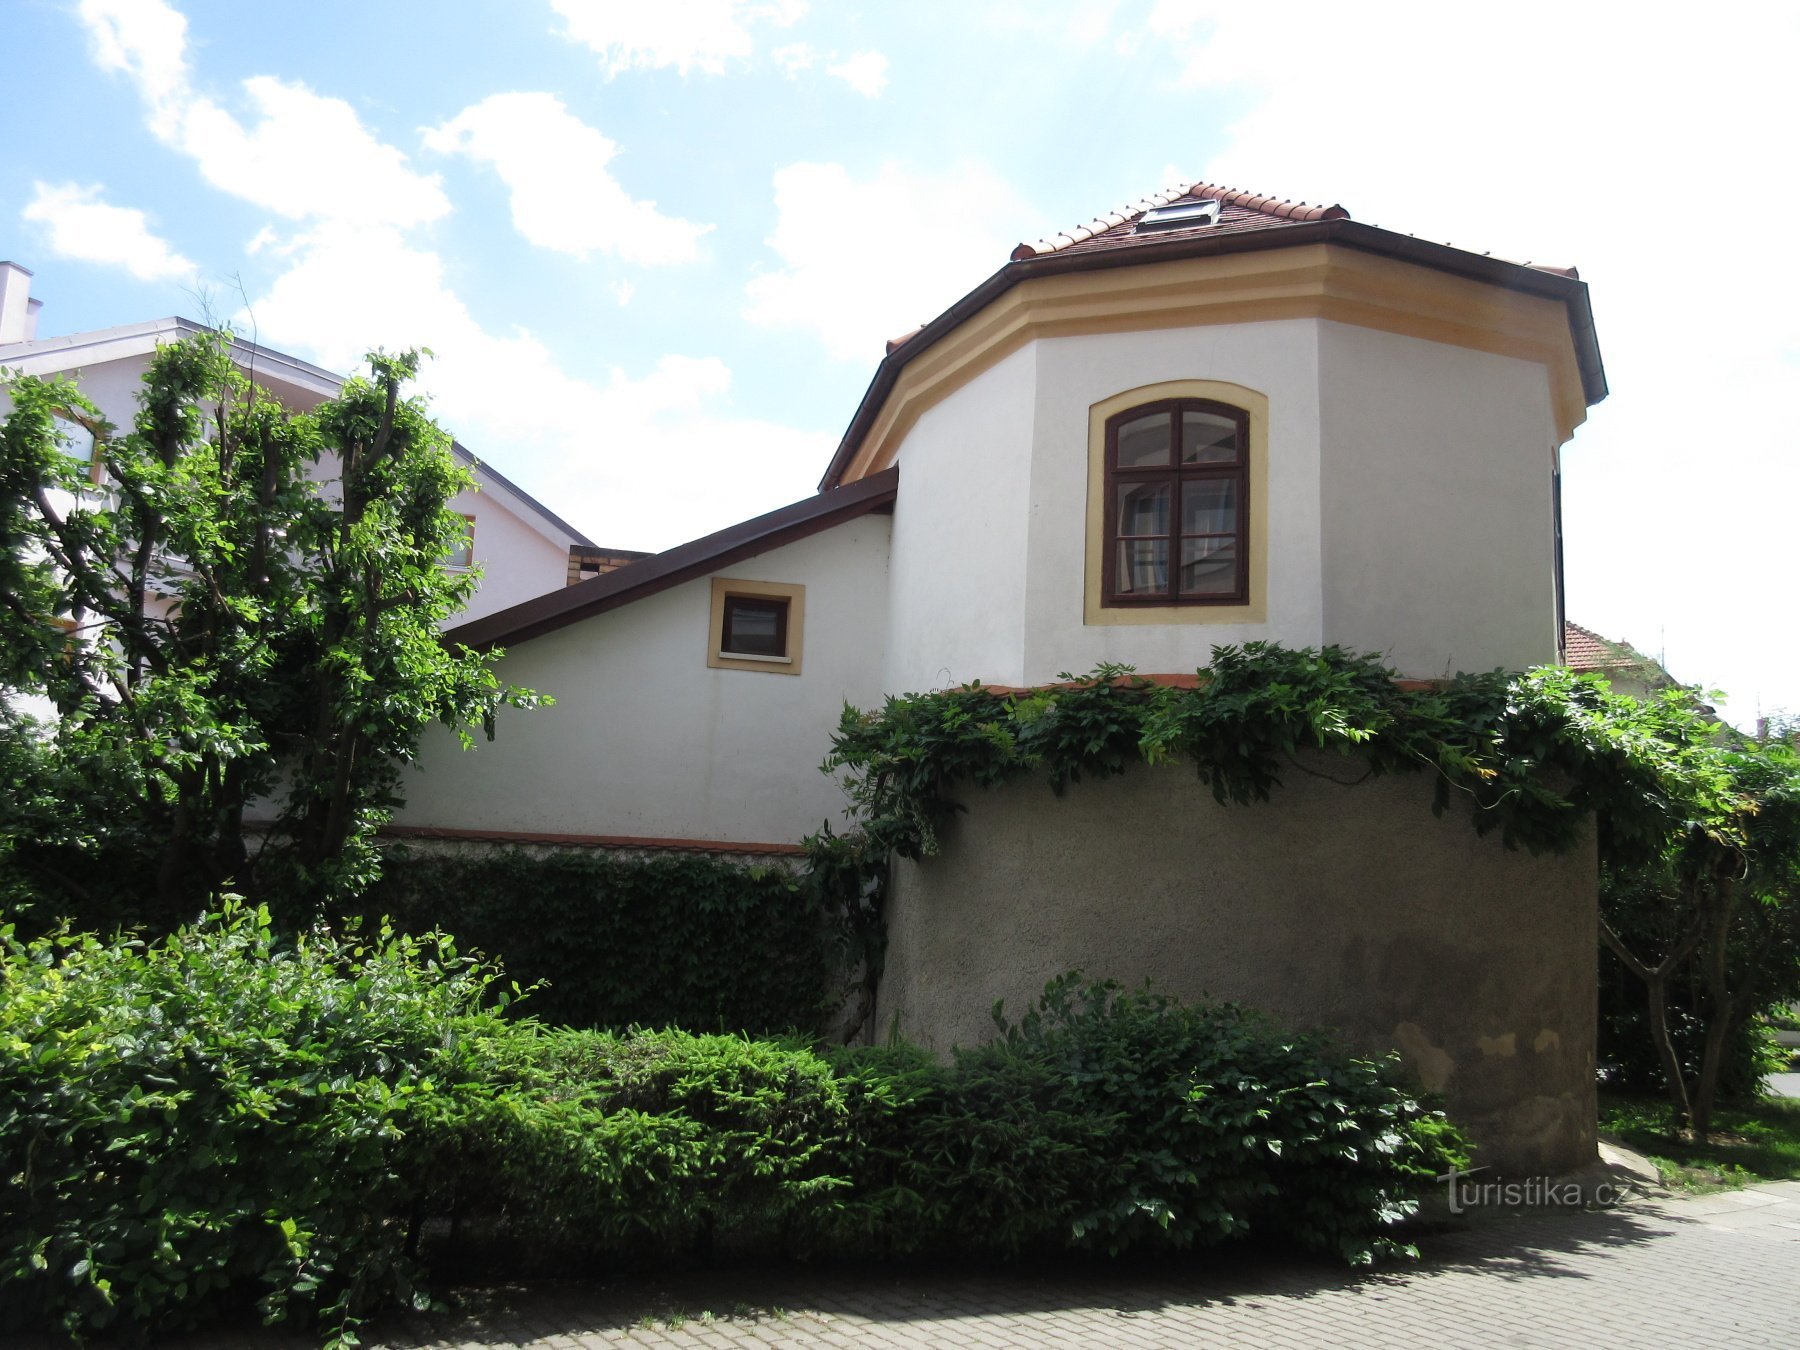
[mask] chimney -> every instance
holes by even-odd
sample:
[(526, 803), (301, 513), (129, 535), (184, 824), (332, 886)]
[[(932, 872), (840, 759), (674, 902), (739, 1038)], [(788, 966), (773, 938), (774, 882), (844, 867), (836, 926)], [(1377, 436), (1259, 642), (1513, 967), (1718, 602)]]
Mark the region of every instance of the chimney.
[(31, 300), (30, 294), (31, 272), (15, 263), (0, 260), (0, 345), (28, 340), (35, 337), (38, 310), (43, 302)]

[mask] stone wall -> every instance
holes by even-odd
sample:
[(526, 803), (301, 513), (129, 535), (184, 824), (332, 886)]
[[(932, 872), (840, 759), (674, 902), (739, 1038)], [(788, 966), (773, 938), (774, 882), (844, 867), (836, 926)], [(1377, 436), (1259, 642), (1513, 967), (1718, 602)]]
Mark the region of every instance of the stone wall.
[[(1571, 855), (1534, 857), (1476, 835), (1460, 807), (1434, 819), (1424, 776), (1377, 779), (1351, 787), (1295, 769), (1268, 804), (1219, 806), (1189, 768), (1164, 766), (1072, 786), (1060, 800), (1039, 782), (962, 793), (969, 810), (947, 830), (941, 856), (919, 863), (897, 862), (889, 900), (889, 948), (874, 1021), (940, 1051), (991, 1036), (993, 1001), (1022, 1013), (1049, 978), (1069, 969), (1155, 987), (1188, 1000), (1209, 996), (1253, 1005), (1295, 1026), (1335, 1028), (1360, 1052), (1394, 1049), (1481, 1147), (1475, 1162), (1511, 1174), (1559, 1173), (1592, 1162), (1596, 1153), (1594, 1066), (1598, 867), (1591, 838)], [(1353, 777), (1354, 762), (1319, 757), (1306, 767), (1339, 778)]]

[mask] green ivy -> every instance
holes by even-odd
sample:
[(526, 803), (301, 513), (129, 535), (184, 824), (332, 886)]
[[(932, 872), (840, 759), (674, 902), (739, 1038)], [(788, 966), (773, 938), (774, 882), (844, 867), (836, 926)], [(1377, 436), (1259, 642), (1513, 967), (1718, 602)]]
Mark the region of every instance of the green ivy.
[(975, 684), (941, 692), (890, 697), (877, 713), (846, 707), (824, 770), (845, 770), (852, 808), (870, 851), (917, 859), (937, 854), (942, 829), (963, 807), (955, 792), (1041, 776), (1060, 794), (1070, 782), (1116, 775), (1139, 763), (1188, 763), (1223, 805), (1267, 801), (1290, 772), (1311, 772), (1302, 755), (1322, 751), (1350, 762), (1349, 781), (1394, 773), (1427, 773), (1434, 783), (1436, 814), (1461, 804), (1480, 833), (1498, 831), (1507, 847), (1558, 853), (1574, 846), (1591, 813), (1600, 811), (1603, 842), (1621, 856), (1654, 848), (1667, 831), (1668, 764), (1654, 735), (1595, 679), (1552, 667), (1518, 675), (1498, 671), (1429, 682), (1401, 681), (1378, 657), (1335, 647), (1296, 650), (1260, 642), (1217, 648), (1193, 689), (1157, 685), (1113, 664), (1047, 689), (1006, 693)]

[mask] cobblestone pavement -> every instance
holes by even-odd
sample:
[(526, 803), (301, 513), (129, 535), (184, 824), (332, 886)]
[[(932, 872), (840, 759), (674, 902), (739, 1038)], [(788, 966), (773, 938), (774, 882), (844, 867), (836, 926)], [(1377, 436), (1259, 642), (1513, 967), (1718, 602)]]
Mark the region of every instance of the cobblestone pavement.
[(1644, 1199), (1604, 1211), (1550, 1210), (1492, 1215), (1459, 1230), (1428, 1235), (1420, 1265), (1359, 1276), (1334, 1266), (1252, 1255), (1102, 1272), (1069, 1268), (1003, 1273), (944, 1270), (731, 1273), (662, 1281), (490, 1291), (471, 1314), (377, 1329), (376, 1344), (411, 1347), (595, 1346), (702, 1347), (751, 1346), (1018, 1347), (1231, 1345), (1253, 1347), (1504, 1345), (1605, 1347), (1618, 1345), (1791, 1346), (1800, 1344), (1800, 1181), (1694, 1198)]
[[(1061, 1267), (1007, 1273), (938, 1268), (710, 1272), (650, 1281), (537, 1285), (467, 1293), (464, 1313), (376, 1325), (366, 1333), (370, 1345), (457, 1350), (520, 1345), (576, 1350), (607, 1346), (655, 1347), (660, 1350), (736, 1347), (1120, 1347), (1135, 1350), (1166, 1346), (1299, 1347), (1582, 1346), (1800, 1346), (1800, 1181), (1695, 1198), (1639, 1198), (1615, 1209), (1488, 1213), (1464, 1227), (1425, 1235), (1422, 1263), (1359, 1275), (1331, 1265), (1249, 1252), (1126, 1268)], [(307, 1343), (275, 1333), (215, 1333), (183, 1342), (187, 1350), (287, 1350)]]

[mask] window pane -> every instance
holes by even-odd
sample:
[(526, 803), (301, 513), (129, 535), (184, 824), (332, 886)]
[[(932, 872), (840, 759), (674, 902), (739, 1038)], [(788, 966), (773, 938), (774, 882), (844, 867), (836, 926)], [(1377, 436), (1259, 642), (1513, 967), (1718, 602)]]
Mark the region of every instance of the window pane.
[(1119, 426), (1117, 438), (1117, 465), (1122, 468), (1167, 466), (1170, 461), (1171, 415), (1163, 412), (1136, 419)]
[(1203, 479), (1184, 483), (1182, 489), (1182, 533), (1187, 534), (1234, 534), (1237, 529), (1237, 482), (1233, 479)]
[(1182, 414), (1182, 463), (1232, 463), (1238, 459), (1237, 423), (1235, 419), (1205, 412), (1187, 411)]
[(1233, 538), (1182, 539), (1181, 554), (1180, 587), (1182, 594), (1229, 594), (1236, 590), (1237, 546)]
[(783, 600), (761, 600), (727, 596), (724, 606), (721, 650), (727, 653), (760, 656), (784, 657), (787, 602)]
[(1169, 485), (1165, 483), (1126, 483), (1118, 486), (1118, 521), (1117, 532), (1121, 537), (1167, 535), (1169, 531)]
[(473, 566), (473, 551), (474, 517), (464, 516), (465, 529), (461, 540), (451, 548), (444, 560), (444, 567), (461, 571)]
[(91, 464), (94, 458), (96, 443), (95, 433), (85, 425), (71, 418), (53, 414), (53, 423), (64, 453), (81, 464)]
[(1169, 546), (1166, 540), (1140, 541), (1122, 540), (1117, 543), (1118, 554), (1115, 584), (1119, 594), (1167, 593)]

